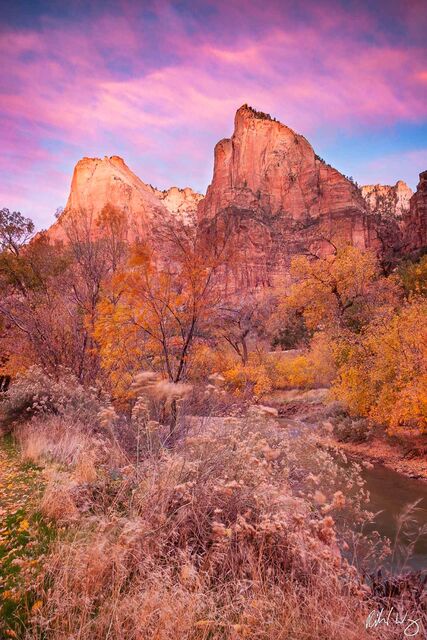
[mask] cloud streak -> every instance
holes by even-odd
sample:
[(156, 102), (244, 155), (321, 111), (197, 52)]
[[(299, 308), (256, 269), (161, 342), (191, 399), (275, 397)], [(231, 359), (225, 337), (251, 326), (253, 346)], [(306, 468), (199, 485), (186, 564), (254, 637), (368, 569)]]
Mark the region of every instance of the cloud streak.
[[(35, 216), (40, 224), (49, 224), (54, 209), (65, 202), (72, 168), (81, 155), (122, 154), (143, 180), (165, 187), (173, 183), (204, 189), (210, 177), (213, 143), (231, 133), (233, 112), (243, 101), (269, 112), (312, 139), (321, 131), (334, 135), (343, 130), (357, 136), (359, 131), (379, 130), (409, 122), (422, 124), (427, 122), (427, 49), (418, 25), (426, 12), (420, 3), (421, 17), (404, 11), (404, 5), (394, 2), (387, 12), (388, 23), (384, 25), (382, 13), (388, 5), (379, 2), (375, 12), (359, 3), (357, 11), (350, 11), (336, 0), (326, 3), (305, 3), (304, 14), (291, 2), (243, 3), (123, 2), (112, 5), (97, 3), (79, 6), (72, 18), (41, 10), (34, 16), (33, 27), (4, 24), (0, 34), (0, 55), (4, 63), (1, 87), (0, 123), (4, 138), (0, 157), (2, 206), (20, 207), (26, 214)], [(414, 166), (414, 175), (424, 167)]]

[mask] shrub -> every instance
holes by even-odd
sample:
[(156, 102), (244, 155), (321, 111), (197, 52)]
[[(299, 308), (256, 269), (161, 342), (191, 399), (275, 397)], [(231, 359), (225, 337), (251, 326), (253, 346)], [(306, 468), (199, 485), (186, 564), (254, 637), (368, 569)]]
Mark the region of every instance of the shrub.
[(59, 415), (66, 415), (89, 425), (95, 425), (96, 417), (100, 407), (100, 403), (96, 390), (84, 388), (73, 375), (66, 372), (60, 380), (56, 380), (37, 366), (33, 366), (23, 374), (19, 375), (9, 388), (5, 399), (0, 407), (2, 429), (9, 432), (16, 423), (23, 422), (37, 416), (50, 414)]
[(339, 374), (333, 388), (335, 397), (345, 403), (352, 415), (361, 415), (386, 426), (390, 434), (395, 434), (404, 428), (411, 427), (416, 431), (423, 433), (427, 430), (427, 303), (423, 298), (414, 298), (389, 319), (372, 322), (358, 339), (344, 340), (341, 350)]
[(279, 359), (276, 365), (276, 376), (274, 380), (275, 387), (282, 388), (312, 388), (329, 386), (335, 376), (335, 368), (328, 338), (324, 333), (316, 333), (313, 339), (309, 350), (303, 353), (298, 353), (292, 358), (284, 357)]
[(271, 367), (266, 354), (253, 352), (249, 356), (248, 362), (244, 365), (240, 359), (235, 359), (232, 365), (222, 371), (224, 377), (228, 388), (237, 395), (249, 397), (253, 394), (259, 398), (273, 389), (273, 383), (271, 375)]

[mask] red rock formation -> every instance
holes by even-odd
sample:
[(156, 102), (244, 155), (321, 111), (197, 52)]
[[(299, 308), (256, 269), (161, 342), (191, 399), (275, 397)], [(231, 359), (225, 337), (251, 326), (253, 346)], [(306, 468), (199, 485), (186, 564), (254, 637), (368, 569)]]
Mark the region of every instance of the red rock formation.
[(156, 190), (156, 195), (169, 212), (186, 224), (194, 225), (196, 222), (196, 213), (199, 202), (203, 199), (203, 195), (200, 194), (187, 187), (188, 188), (181, 189), (177, 187), (172, 187), (169, 189), (161, 192)]
[(388, 272), (394, 268), (405, 251), (404, 224), (404, 218), (409, 210), (409, 204), (413, 192), (401, 179), (394, 186), (384, 185), (367, 185), (360, 188), (372, 217), (372, 223), (375, 228), (378, 244), (378, 252), (384, 272)]
[(410, 209), (404, 217), (404, 237), (407, 250), (412, 251), (416, 251), (427, 247), (427, 170), (419, 174), (420, 180), (416, 191), (410, 201)]
[[(205, 242), (207, 249), (221, 251), (225, 238), (234, 263), (232, 288), (270, 283), (274, 276), (286, 274), (290, 257), (297, 253), (328, 253), (339, 243), (350, 243), (362, 248), (373, 248), (385, 254), (391, 250), (390, 264), (402, 248), (402, 227), (412, 248), (425, 243), (426, 203), (426, 172), (422, 174), (418, 192), (412, 197), (410, 212), (406, 212), (410, 189), (401, 181), (393, 187), (369, 186), (360, 188), (317, 156), (305, 138), (269, 116), (244, 105), (236, 112), (234, 135), (217, 143), (215, 150), (214, 176), (205, 198), (189, 189), (172, 188), (166, 191), (160, 191), (141, 181), (119, 157), (83, 158), (75, 167), (68, 201), (60, 220), (47, 232), (51, 239), (66, 240), (66, 224), (75, 213), (82, 214), (89, 223), (91, 233), (97, 233), (97, 222), (106, 205), (123, 213), (126, 224), (126, 238), (131, 241), (138, 237), (148, 237), (162, 245), (161, 225), (164, 221), (192, 225), (197, 217), (201, 242)], [(402, 214), (403, 223), (397, 223)]]
[(232, 232), (242, 260), (242, 270), (247, 272), (243, 280), (252, 285), (269, 280), (269, 272), (277, 270), (279, 264), (293, 254), (303, 251), (327, 252), (339, 242), (348, 242), (363, 248), (376, 246), (377, 238), (362, 195), (356, 185), (318, 157), (306, 139), (279, 122), (245, 105), (236, 112), (233, 138), (222, 140), (216, 145), (213, 180), (198, 208), (198, 215), (201, 225), (210, 236)]
[(123, 213), (126, 220), (127, 234), (129, 240), (144, 236), (147, 228), (155, 224), (155, 220), (163, 220), (171, 215), (185, 223), (190, 223), (195, 214), (197, 206), (202, 196), (189, 189), (179, 189), (173, 187), (167, 191), (160, 191), (141, 181), (128, 167), (120, 156), (102, 158), (82, 158), (75, 167), (68, 201), (58, 223), (52, 226), (48, 233), (49, 237), (54, 240), (66, 240), (65, 226), (71, 215), (81, 215), (90, 221), (91, 229), (96, 231), (96, 224), (104, 207), (108, 205)]

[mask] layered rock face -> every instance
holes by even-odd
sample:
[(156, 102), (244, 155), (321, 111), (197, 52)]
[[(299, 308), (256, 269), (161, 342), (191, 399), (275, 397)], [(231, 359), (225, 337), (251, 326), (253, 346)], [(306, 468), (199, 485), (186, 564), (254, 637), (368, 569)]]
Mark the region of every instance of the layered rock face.
[(415, 192), (410, 201), (410, 206), (409, 210), (404, 217), (404, 239), (407, 250), (412, 251), (416, 251), (427, 247), (427, 170), (419, 174), (419, 183)]
[(243, 277), (251, 286), (270, 280), (271, 271), (277, 272), (281, 264), (285, 264), (292, 254), (304, 252), (328, 253), (337, 243), (344, 242), (363, 248), (376, 246), (377, 238), (366, 204), (357, 186), (319, 158), (305, 138), (269, 116), (244, 105), (236, 112), (234, 133), (231, 139), (223, 139), (216, 145), (213, 180), (198, 208), (199, 223), (211, 237), (231, 233), (241, 256), (241, 271), (247, 272)]
[(194, 218), (197, 206), (202, 196), (189, 189), (179, 189), (173, 187), (167, 191), (160, 191), (146, 184), (135, 175), (119, 156), (102, 158), (84, 158), (77, 163), (74, 170), (69, 198), (60, 219), (48, 232), (50, 238), (54, 240), (66, 240), (66, 224), (71, 215), (84, 217), (95, 233), (97, 223), (104, 208), (108, 206), (122, 213), (126, 221), (127, 239), (131, 241), (138, 237), (144, 237), (149, 229), (159, 221), (165, 220), (170, 216), (184, 223), (190, 223)]
[(399, 180), (394, 186), (384, 185), (366, 185), (361, 187), (362, 194), (371, 212), (382, 216), (386, 218), (394, 219), (398, 221), (402, 220), (404, 215), (409, 211), (410, 201), (413, 193), (409, 186), (403, 181)]
[(393, 186), (369, 185), (360, 189), (350, 180), (319, 158), (305, 138), (269, 116), (244, 105), (236, 112), (234, 133), (231, 138), (222, 140), (216, 145), (213, 179), (205, 198), (188, 188), (160, 191), (140, 180), (118, 156), (99, 158), (84, 158), (77, 163), (74, 171), (69, 198), (60, 219), (48, 232), (50, 239), (67, 241), (67, 225), (77, 214), (93, 236), (100, 232), (99, 222), (106, 209), (120, 212), (125, 222), (124, 239), (131, 242), (138, 238), (145, 239), (160, 247), (162, 255), (166, 256), (164, 223), (176, 225), (174, 229), (191, 226), (197, 228), (199, 241), (206, 244), (206, 250), (221, 252), (226, 244), (230, 266), (226, 270), (231, 289), (270, 284), (279, 277), (288, 278), (290, 257), (299, 253), (322, 255), (332, 252), (338, 244), (350, 243), (363, 249), (371, 248), (390, 258), (390, 264), (403, 251), (417, 249), (426, 244), (427, 172), (422, 173), (416, 195), (401, 180)]

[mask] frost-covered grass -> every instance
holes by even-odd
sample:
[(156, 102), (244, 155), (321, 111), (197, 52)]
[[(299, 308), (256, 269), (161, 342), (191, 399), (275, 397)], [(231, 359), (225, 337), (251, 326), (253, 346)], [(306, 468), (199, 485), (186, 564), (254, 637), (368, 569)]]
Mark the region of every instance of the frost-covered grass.
[[(388, 550), (379, 537), (363, 535), (363, 524), (371, 515), (365, 511), (366, 493), (357, 464), (339, 465), (309, 437), (289, 438), (271, 411), (248, 411), (247, 416), (178, 421), (173, 439), (164, 436), (163, 425), (150, 419), (148, 396), (137, 401), (130, 416), (119, 415), (110, 403), (77, 415), (73, 401), (63, 411), (40, 411), (13, 426), (23, 460), (43, 467), (43, 495), (34, 493), (38, 517), (61, 535), (51, 540), (35, 577), (24, 573), (25, 640), (105, 640), (168, 640), (244, 638), (309, 640), (313, 638), (343, 640), (394, 637), (392, 628), (365, 629), (365, 620), (378, 603), (356, 567)], [(20, 514), (14, 526), (25, 537), (37, 529), (35, 520)]]

